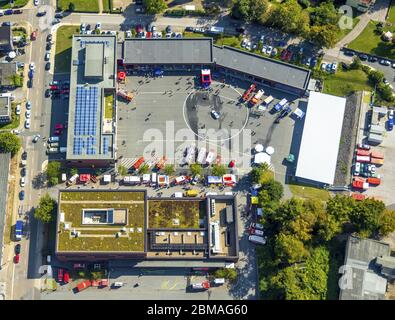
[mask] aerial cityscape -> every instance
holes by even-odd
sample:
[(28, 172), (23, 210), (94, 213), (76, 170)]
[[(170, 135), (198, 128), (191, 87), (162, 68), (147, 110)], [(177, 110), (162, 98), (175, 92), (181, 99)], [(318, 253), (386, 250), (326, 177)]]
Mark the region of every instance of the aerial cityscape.
[[(395, 136), (394, 132), (395, 78), (395, 1), (387, 0), (0, 0), (0, 190), (0, 300), (187, 300), (191, 301), (304, 300), (395, 300)], [(155, 304), (145, 313), (159, 315), (168, 312), (177, 318), (182, 309), (162, 309)], [(242, 304), (221, 314), (247, 314)], [(199, 311), (219, 314), (221, 305)]]

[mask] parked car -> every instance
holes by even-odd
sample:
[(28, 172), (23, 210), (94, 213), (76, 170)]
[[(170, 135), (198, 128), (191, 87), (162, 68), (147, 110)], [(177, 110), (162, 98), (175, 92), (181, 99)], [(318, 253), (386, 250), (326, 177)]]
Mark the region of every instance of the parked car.
[(63, 282), (64, 272), (65, 271), (61, 268), (59, 268), (58, 273), (58, 281), (59, 283)]
[(378, 62), (382, 65), (389, 66), (391, 65), (391, 62), (387, 60), (383, 59)]
[(50, 89), (46, 89), (45, 92), (45, 97), (47, 98), (51, 96), (51, 90)]
[(15, 249), (14, 247), (14, 251), (16, 255), (21, 253), (21, 245), (20, 244), (16, 244)]
[(30, 128), (30, 123), (31, 125), (30, 119), (26, 119), (25, 122), (25, 128), (28, 129)]
[(34, 0), (34, 5), (37, 6), (39, 5), (39, 0)]
[(16, 254), (14, 258), (14, 263), (17, 264), (19, 263), (20, 259), (20, 255), (18, 254)]
[(255, 235), (264, 237), (262, 236), (264, 236), (264, 232), (261, 230), (256, 229), (252, 228), (250, 230), (250, 235)]
[(52, 34), (49, 34), (46, 39), (47, 43), (48, 42), (52, 41)]
[(101, 22), (97, 22), (95, 28), (96, 29), (100, 30), (101, 28)]
[(46, 15), (46, 11), (42, 11), (40, 12), (41, 11), (37, 12), (37, 17), (45, 16)]
[(186, 32), (193, 32), (194, 31), (194, 27), (187, 26), (185, 29)]
[(52, 43), (50, 42), (49, 41), (46, 45), (46, 49), (47, 51), (51, 50), (52, 46)]
[(24, 166), (21, 170), (21, 175), (22, 177), (26, 176), (26, 169)]
[(49, 61), (50, 59), (50, 52), (46, 52), (45, 57), (44, 56), (45, 61)]
[(21, 187), (25, 187), (25, 179), (26, 178), (22, 177), (20, 179), (20, 185)]
[(336, 73), (337, 69), (337, 62), (333, 62), (331, 66), (331, 71), (332, 73)]
[(364, 61), (368, 60), (368, 55), (364, 54), (360, 54), (359, 56), (360, 60)]
[(271, 55), (273, 50), (273, 46), (268, 46), (266, 50), (266, 54), (269, 55)]
[(22, 14), (23, 13), (21, 9), (15, 9), (14, 11), (13, 9), (13, 14)]
[(371, 62), (377, 62), (378, 60), (378, 58), (374, 56), (369, 56), (368, 61)]
[(28, 119), (32, 118), (31, 117), (31, 111), (30, 110), (26, 110), (25, 114), (25, 118)]
[(35, 70), (35, 63), (33, 62), (32, 61), (29, 65), (29, 70)]
[(132, 32), (129, 30), (127, 30), (125, 35), (127, 39), (128, 38), (132, 38)]
[(253, 221), (250, 225), (250, 228), (261, 230), (263, 230), (263, 225), (259, 223), (254, 223)]
[(29, 110), (30, 110), (32, 105), (31, 106), (31, 102), (28, 100), (26, 103), (26, 109)]
[(50, 70), (51, 66), (51, 64), (52, 63), (48, 62), (45, 64), (45, 70), (48, 70), (46, 71)]
[(393, 130), (394, 122), (394, 111), (392, 110), (390, 110), (388, 114), (388, 130), (391, 131)]
[(172, 33), (172, 29), (170, 25), (168, 25), (165, 30), (166, 30), (166, 33)]
[(211, 114), (214, 119), (219, 119), (220, 118), (220, 114), (215, 110), (213, 110), (212, 109)]
[(12, 15), (13, 14), (13, 10), (11, 9), (7, 9), (9, 10), (5, 10), (4, 13), (6, 15)]
[(25, 193), (23, 190), (19, 192), (19, 198), (22, 202), (23, 201), (25, 197)]
[(21, 113), (21, 106), (19, 103), (16, 107), (15, 112), (16, 115), (20, 115)]

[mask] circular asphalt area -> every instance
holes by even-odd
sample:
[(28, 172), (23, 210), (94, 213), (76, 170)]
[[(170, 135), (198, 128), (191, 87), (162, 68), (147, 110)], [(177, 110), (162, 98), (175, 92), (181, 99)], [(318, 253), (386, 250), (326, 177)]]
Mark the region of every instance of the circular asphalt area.
[[(210, 91), (194, 91), (188, 95), (184, 103), (184, 118), (187, 125), (199, 139), (213, 141), (223, 141), (231, 139), (240, 134), (248, 122), (248, 108), (244, 105), (238, 103), (239, 93), (234, 89), (228, 86), (222, 86), (218, 84)], [(212, 113), (213, 109), (220, 115), (217, 120)]]

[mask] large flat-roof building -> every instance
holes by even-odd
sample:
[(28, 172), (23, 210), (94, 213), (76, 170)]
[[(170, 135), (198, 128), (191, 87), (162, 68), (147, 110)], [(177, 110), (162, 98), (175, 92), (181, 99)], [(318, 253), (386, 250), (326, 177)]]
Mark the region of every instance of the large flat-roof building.
[(387, 260), (391, 253), (390, 244), (370, 239), (364, 239), (354, 236), (350, 236), (347, 241), (343, 273), (342, 277), (339, 282), (340, 288), (340, 300), (380, 300), (384, 299), (387, 288), (387, 280), (382, 274), (382, 269), (380, 266), (385, 258)]
[(238, 260), (237, 207), (234, 196), (214, 196), (206, 198), (147, 198), (147, 190), (60, 190), (59, 195), (57, 226), (56, 253), (59, 259), (65, 261), (92, 261), (122, 259), (205, 261), (217, 263)]
[(116, 129), (116, 91), (116, 37), (112, 35), (74, 35), (72, 41), (72, 57), (70, 81), (70, 91), (67, 148), (66, 160), (69, 165), (85, 167), (100, 166), (108, 166), (113, 164), (115, 159)]
[(118, 50), (118, 60), (122, 62), (126, 67), (143, 70), (154, 67), (159, 67), (165, 70), (180, 69), (200, 69), (204, 67), (212, 68), (219, 72), (253, 82), (264, 84), (272, 87), (299, 95), (303, 95), (307, 89), (310, 78), (310, 70), (297, 66), (227, 46), (220, 47), (214, 46), (212, 38), (185, 38), (181, 39), (126, 39), (123, 44), (122, 50)]
[(298, 155), (296, 172), (295, 176), (299, 180), (318, 185), (332, 185), (334, 182), (341, 135), (346, 102), (345, 98), (315, 92), (311, 92), (308, 103), (300, 149)]
[(7, 123), (12, 121), (11, 108), (11, 98), (8, 96), (0, 96), (0, 123)]

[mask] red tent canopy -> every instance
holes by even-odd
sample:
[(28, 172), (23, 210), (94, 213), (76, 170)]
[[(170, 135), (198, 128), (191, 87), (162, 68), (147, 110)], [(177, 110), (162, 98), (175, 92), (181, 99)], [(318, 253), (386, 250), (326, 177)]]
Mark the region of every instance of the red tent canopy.
[(126, 73), (123, 71), (119, 71), (118, 74), (118, 79), (121, 81), (125, 80), (126, 76)]
[(81, 182), (86, 182), (90, 180), (91, 175), (89, 174), (80, 174), (79, 179)]

